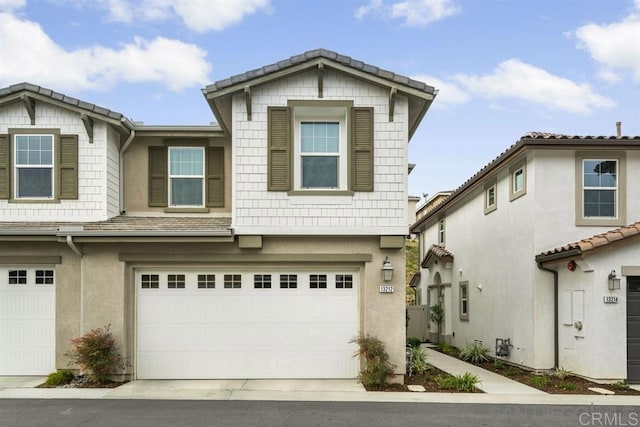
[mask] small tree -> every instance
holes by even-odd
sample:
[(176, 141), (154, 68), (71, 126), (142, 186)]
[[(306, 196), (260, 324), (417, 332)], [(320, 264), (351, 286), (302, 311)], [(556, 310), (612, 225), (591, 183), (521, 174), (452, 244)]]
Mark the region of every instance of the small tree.
[(384, 344), (378, 339), (369, 335), (365, 336), (361, 335), (354, 338), (349, 342), (358, 344), (359, 348), (355, 353), (354, 357), (360, 356), (363, 360), (364, 368), (360, 374), (360, 379), (365, 386), (380, 386), (386, 384), (388, 377), (392, 375), (396, 365), (391, 364), (389, 360), (389, 356), (384, 347)]
[(127, 365), (126, 360), (120, 353), (110, 330), (110, 324), (102, 328), (97, 328), (90, 331), (81, 336), (71, 339), (72, 349), (65, 354), (71, 359), (70, 364), (74, 364), (78, 366), (82, 372), (89, 371), (90, 379), (97, 383), (106, 383), (111, 381), (110, 376), (118, 369), (124, 369)]
[(441, 325), (444, 319), (444, 310), (442, 305), (439, 303), (430, 307), (430, 319), (437, 324), (437, 329), (438, 331), (437, 338), (438, 343), (440, 339), (441, 329)]

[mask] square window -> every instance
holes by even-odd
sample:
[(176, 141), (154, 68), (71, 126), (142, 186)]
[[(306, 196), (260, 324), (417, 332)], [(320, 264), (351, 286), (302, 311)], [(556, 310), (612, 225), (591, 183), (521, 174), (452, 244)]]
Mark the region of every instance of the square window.
[(227, 289), (240, 289), (241, 287), (242, 282), (241, 278), (241, 274), (225, 274), (224, 277), (224, 288)]
[(183, 274), (169, 274), (167, 280), (167, 287), (170, 289), (184, 289), (185, 287), (185, 275)]
[(314, 274), (310, 275), (310, 288), (313, 289), (326, 289), (327, 287), (327, 275), (325, 274)]
[(54, 271), (52, 270), (36, 270), (35, 275), (35, 283), (36, 285), (41, 284), (52, 285), (54, 282)]
[(53, 135), (31, 135), (21, 134), (15, 136), (14, 142), (15, 170), (14, 174), (15, 180), (15, 185), (14, 194), (17, 199), (25, 198), (34, 199), (52, 199), (54, 178), (53, 170), (54, 148), (54, 139)]
[(159, 287), (159, 275), (157, 274), (145, 274), (141, 275), (141, 288), (144, 289), (158, 289)]
[(280, 288), (285, 289), (292, 289), (297, 288), (297, 275), (293, 274), (281, 274), (280, 277)]
[(27, 271), (25, 270), (10, 270), (8, 273), (8, 282), (11, 286), (11, 284), (15, 284), (22, 285), (27, 283)]
[(353, 287), (353, 276), (350, 274), (338, 274), (340, 275), (336, 275), (336, 288), (339, 289), (352, 289)]
[(215, 282), (216, 278), (215, 274), (198, 274), (198, 288), (201, 289), (211, 289), (215, 288)]
[(192, 206), (199, 207), (203, 206), (204, 194), (204, 147), (169, 147), (169, 198), (171, 206)]
[(255, 274), (254, 277), (254, 288), (257, 289), (270, 289), (271, 287), (271, 275), (269, 274)]

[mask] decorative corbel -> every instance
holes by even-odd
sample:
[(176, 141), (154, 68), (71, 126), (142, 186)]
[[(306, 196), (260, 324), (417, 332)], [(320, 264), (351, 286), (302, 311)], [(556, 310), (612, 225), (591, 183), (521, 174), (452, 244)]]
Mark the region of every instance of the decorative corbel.
[(34, 99), (25, 94), (24, 94), (20, 96), (20, 97), (27, 112), (30, 118), (31, 124), (31, 125), (35, 125), (36, 124), (35, 101)]
[(244, 88), (244, 94), (246, 106), (247, 115), (247, 119), (248, 121), (252, 121), (252, 117), (251, 98), (251, 90), (249, 86), (248, 86)]
[(93, 143), (93, 119), (85, 114), (81, 114), (80, 117), (85, 127), (87, 134), (89, 138), (89, 143)]
[(323, 85), (324, 69), (324, 65), (323, 63), (319, 63), (318, 68), (318, 98), (323, 98)]
[(394, 86), (390, 89), (389, 98), (389, 122), (393, 122), (394, 113), (397, 90)]

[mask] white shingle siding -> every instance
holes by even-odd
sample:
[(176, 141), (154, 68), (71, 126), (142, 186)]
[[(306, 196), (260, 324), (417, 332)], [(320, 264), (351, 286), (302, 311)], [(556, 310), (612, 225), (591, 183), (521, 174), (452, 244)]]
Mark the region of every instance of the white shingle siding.
[(0, 200), (0, 216), (3, 221), (96, 221), (106, 219), (108, 215), (107, 202), (107, 124), (94, 120), (94, 135), (93, 144), (90, 144), (85, 128), (78, 113), (37, 101), (36, 108), (36, 125), (32, 126), (28, 115), (22, 103), (16, 103), (0, 108), (0, 133), (7, 133), (9, 128), (20, 128), (37, 130), (43, 128), (59, 128), (61, 134), (78, 134), (78, 200), (61, 200), (55, 203), (10, 203), (6, 200)]
[(107, 216), (112, 217), (120, 214), (119, 201), (119, 147), (120, 135), (112, 127), (108, 126), (107, 129), (107, 154), (106, 185), (107, 190), (106, 194), (107, 212)]
[[(407, 234), (407, 176), (408, 102), (402, 95), (397, 97), (393, 122), (389, 122), (389, 95), (387, 90), (366, 83), (335, 72), (325, 72), (322, 99), (318, 99), (317, 74), (313, 71), (294, 76), (252, 89), (252, 121), (247, 121), (245, 97), (237, 94), (233, 101), (233, 145), (234, 149), (233, 170), (233, 224), (237, 234)], [(353, 196), (325, 197), (290, 196), (285, 192), (267, 192), (267, 106), (286, 106), (288, 100), (353, 100), (355, 106), (374, 107), (374, 192), (356, 192)]]

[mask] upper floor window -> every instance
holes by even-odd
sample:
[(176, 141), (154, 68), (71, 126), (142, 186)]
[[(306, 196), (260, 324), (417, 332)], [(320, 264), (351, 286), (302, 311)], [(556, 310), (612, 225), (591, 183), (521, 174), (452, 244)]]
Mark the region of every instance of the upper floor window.
[(512, 201), (520, 197), (526, 193), (526, 169), (525, 162), (523, 161), (510, 168), (510, 181), (511, 185), (510, 192), (510, 200)]
[(54, 194), (53, 153), (54, 149), (54, 139), (53, 135), (35, 135), (23, 134), (25, 135), (15, 135), (14, 154), (15, 161), (14, 186), (15, 184), (14, 192), (16, 199), (52, 199)]
[(467, 280), (459, 283), (459, 316), (461, 320), (469, 320), (469, 289)]
[(492, 212), (497, 209), (497, 183), (495, 179), (485, 185), (484, 204), (484, 213), (487, 214)]
[(625, 169), (626, 157), (624, 152), (586, 152), (576, 154), (576, 180), (578, 184), (576, 190), (576, 225), (625, 225), (626, 198), (625, 189), (626, 174)]
[(444, 245), (445, 243), (445, 220), (444, 218), (440, 218), (438, 222), (438, 244)]
[(345, 164), (344, 156), (341, 152), (340, 136), (341, 122), (308, 122), (304, 121), (299, 123), (300, 129), (300, 163), (299, 167), (300, 179), (300, 187), (304, 189), (335, 189), (340, 188), (345, 174), (341, 166)]
[(583, 214), (585, 218), (592, 217), (617, 217), (616, 204), (618, 188), (617, 174), (618, 166), (618, 161), (614, 159), (584, 159), (583, 162)]
[(169, 178), (170, 206), (194, 206), (199, 207), (203, 206), (204, 184), (204, 147), (169, 147)]

